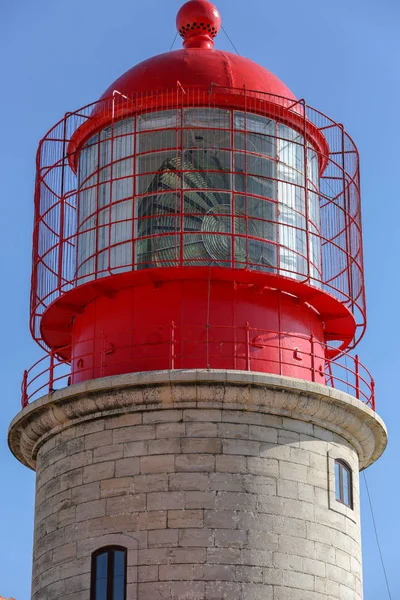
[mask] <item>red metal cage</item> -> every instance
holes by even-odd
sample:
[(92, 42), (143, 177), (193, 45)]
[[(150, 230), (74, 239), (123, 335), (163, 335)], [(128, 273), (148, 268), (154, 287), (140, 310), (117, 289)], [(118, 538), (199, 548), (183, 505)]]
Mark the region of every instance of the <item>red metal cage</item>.
[[(299, 283), (307, 285), (309, 301), (321, 294), (335, 299), (353, 315), (355, 327), (349, 340), (348, 333), (337, 336), (340, 348), (355, 346), (365, 330), (365, 301), (363, 272), (358, 151), (343, 126), (302, 102), (255, 92), (212, 87), (207, 91), (179, 86), (175, 90), (142, 94), (128, 98), (117, 94), (68, 114), (41, 140), (37, 156), (37, 167), (31, 307), (31, 327), (34, 338), (47, 350), (53, 324), (42, 327), (42, 317), (53, 305), (66, 314), (66, 324), (77, 307), (69, 307), (69, 299), (59, 300), (65, 293), (83, 287), (100, 289), (106, 277), (139, 273), (152, 268), (176, 269), (189, 266), (226, 267), (238, 271), (264, 271), (271, 285), (295, 294)], [(233, 198), (208, 215), (207, 230), (201, 233), (211, 249), (207, 258), (188, 256), (184, 245), (198, 233), (185, 230), (182, 197), (185, 177), (193, 169), (182, 162), (173, 167), (181, 173), (170, 186), (176, 194), (176, 203), (166, 219), (173, 223), (173, 232), (163, 233), (151, 226), (152, 215), (138, 212), (137, 206), (148, 194), (146, 187), (161, 171), (151, 158), (156, 152), (155, 146), (147, 148), (138, 140), (155, 133), (138, 124), (143, 115), (165, 111), (176, 115), (172, 121), (157, 130), (171, 153), (179, 156), (186, 139), (200, 129), (199, 125), (185, 124), (185, 112), (193, 109), (224, 111), (223, 125), (219, 117), (210, 127), (209, 141), (218, 139), (218, 150), (227, 157), (223, 177), (238, 177), (238, 160), (246, 173), (254, 173), (277, 190), (285, 184), (303, 199), (302, 212), (294, 205), (290, 218), (282, 219), (282, 204), (278, 195), (270, 193), (268, 214), (254, 215), (249, 207), (259, 196), (246, 188), (240, 196), (233, 186), (222, 191)], [(79, 171), (79, 160), (83, 152), (101, 155), (107, 143), (109, 155), (84, 179)], [(268, 256), (274, 256), (264, 267), (252, 257), (249, 248), (265, 242), (264, 230), (275, 231), (268, 240)], [(288, 180), (288, 166), (277, 151), (290, 143), (299, 165), (297, 174)], [(247, 131), (246, 123), (260, 114), (277, 124), (266, 132)], [(115, 234), (117, 228), (124, 231), (124, 259), (113, 265), (113, 256), (122, 242)], [(93, 209), (79, 215), (79, 197), (94, 195)], [(120, 175), (118, 169), (122, 161), (118, 149), (125, 146), (124, 162), (131, 161), (130, 170)], [(162, 236), (173, 240), (175, 254), (163, 254)], [(138, 244), (154, 243), (158, 245), (155, 255), (138, 251)], [(279, 148), (262, 157), (253, 141), (260, 145)], [(318, 199), (318, 219), (311, 214), (310, 198)], [(121, 180), (126, 191), (120, 199), (112, 196)], [(91, 236), (93, 240), (84, 256), (80, 248)], [(240, 120), (235, 121), (235, 111), (240, 111)], [(129, 203), (131, 210), (118, 210)], [(208, 164), (208, 172), (219, 170)], [(104, 194), (99, 204), (99, 189)], [(284, 261), (287, 254), (292, 262)]]

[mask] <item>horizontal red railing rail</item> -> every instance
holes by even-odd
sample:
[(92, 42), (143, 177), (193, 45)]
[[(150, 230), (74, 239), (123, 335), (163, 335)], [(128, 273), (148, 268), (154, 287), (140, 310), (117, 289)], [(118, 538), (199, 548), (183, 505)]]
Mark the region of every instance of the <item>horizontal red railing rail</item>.
[[(107, 356), (114, 353), (114, 344), (108, 339), (129, 335), (131, 341), (125, 345), (118, 345), (118, 350), (130, 350), (139, 355), (131, 360), (133, 372), (141, 371), (134, 366), (135, 361), (142, 360), (140, 353), (143, 349), (154, 349), (154, 355), (149, 355), (146, 351), (146, 362), (154, 361), (156, 367), (145, 370), (160, 370), (160, 353), (155, 350), (166, 350), (161, 358), (166, 358), (165, 369), (176, 370), (182, 359), (189, 358), (179, 350), (188, 342), (195, 348), (205, 348), (202, 354), (193, 353), (193, 359), (197, 368), (220, 368), (221, 355), (216, 353), (215, 340), (210, 338), (209, 331), (218, 331), (218, 342), (221, 347), (225, 342), (234, 345), (233, 362), (240, 361), (247, 371), (270, 372), (287, 375), (287, 370), (294, 367), (293, 359), (284, 358), (290, 356), (300, 363), (304, 376), (308, 372), (309, 376), (304, 379), (324, 384), (351, 394), (375, 411), (375, 400), (374, 381), (369, 371), (359, 360), (358, 354), (354, 356), (348, 353), (341, 353), (333, 359), (325, 357), (333, 347), (322, 344), (312, 336), (294, 335), (290, 333), (252, 328), (246, 322), (243, 327), (209, 326), (190, 327), (196, 334), (187, 339), (179, 337), (183, 330), (171, 321), (165, 339), (161, 341), (134, 343), (134, 337), (140, 334), (142, 330), (126, 330), (114, 332), (95, 339), (85, 341), (100, 349), (80, 354), (74, 353), (73, 367), (69, 360), (64, 360), (61, 355), (71, 355), (71, 347), (60, 348), (55, 352), (49, 352), (23, 373), (21, 403), (23, 408), (41, 396), (70, 385), (74, 376), (79, 374), (81, 380), (88, 380), (105, 376), (104, 369), (112, 365), (114, 371), (118, 372), (118, 365), (124, 366), (122, 372), (126, 372), (127, 359), (107, 361)], [(254, 352), (268, 347), (277, 351), (264, 358)], [(308, 343), (309, 351), (301, 350), (294, 345), (295, 341)], [(261, 370), (256, 367), (263, 363), (268, 363), (268, 368)], [(222, 338), (224, 329), (227, 333), (226, 341)], [(237, 342), (237, 333), (242, 341)]]

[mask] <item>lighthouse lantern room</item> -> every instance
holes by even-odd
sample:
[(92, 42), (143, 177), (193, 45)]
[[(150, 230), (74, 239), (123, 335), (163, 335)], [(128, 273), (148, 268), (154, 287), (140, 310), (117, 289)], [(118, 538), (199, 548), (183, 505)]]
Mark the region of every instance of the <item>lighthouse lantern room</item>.
[(38, 147), (31, 320), (33, 337), (50, 353), (52, 365), (71, 363), (70, 383), (126, 372), (195, 368), (223, 368), (282, 374), (324, 383), (332, 368), (330, 361), (360, 340), (365, 327), (358, 151), (343, 127), (295, 97), (271, 72), (247, 59), (212, 48), (221, 23), (218, 10), (203, 0), (194, 0), (184, 5), (177, 15), (177, 28), (184, 41), (184, 49), (151, 58), (131, 69), (110, 86), (98, 102), (66, 115), (45, 137)]

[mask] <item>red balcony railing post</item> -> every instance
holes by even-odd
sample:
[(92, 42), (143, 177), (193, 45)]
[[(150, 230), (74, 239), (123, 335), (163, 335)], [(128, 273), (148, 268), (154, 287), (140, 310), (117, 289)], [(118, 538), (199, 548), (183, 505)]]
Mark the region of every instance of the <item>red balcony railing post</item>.
[(371, 407), (375, 412), (375, 384), (374, 379), (371, 378)]
[(310, 349), (311, 367), (311, 371), (312, 381), (315, 382), (315, 358), (314, 341), (314, 337), (312, 334), (310, 337)]
[(27, 384), (28, 380), (28, 371), (24, 370), (21, 389), (22, 392), (21, 401), (22, 408), (25, 408), (28, 404)]
[(357, 354), (355, 357), (355, 384), (356, 398), (360, 400), (360, 385), (359, 366), (359, 358)]
[(52, 350), (50, 353), (50, 358), (49, 375), (49, 379), (48, 390), (51, 394), (54, 390), (54, 353)]
[(176, 329), (174, 321), (171, 321), (171, 334), (170, 355), (170, 366), (171, 370), (175, 370), (175, 329)]
[[(106, 335), (104, 331), (105, 330), (102, 330), (101, 335), (101, 340), (100, 361), (100, 377), (104, 377), (104, 369), (106, 365)], [(95, 361), (95, 357), (96, 355), (94, 354), (92, 363), (93, 377), (94, 375)]]
[(250, 355), (250, 331), (249, 322), (245, 322), (246, 342), (246, 370), (249, 371), (251, 370), (250, 365), (251, 358)]
[(333, 388), (335, 388), (335, 384), (333, 376), (332, 367), (332, 363), (331, 359), (325, 358), (325, 365), (326, 371), (328, 375), (327, 380), (327, 382), (330, 381), (329, 385)]

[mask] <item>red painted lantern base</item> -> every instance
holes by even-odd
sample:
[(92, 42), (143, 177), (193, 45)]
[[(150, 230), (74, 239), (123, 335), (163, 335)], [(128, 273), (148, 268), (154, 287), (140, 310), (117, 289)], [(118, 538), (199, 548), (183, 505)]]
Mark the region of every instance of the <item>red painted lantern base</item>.
[(260, 272), (219, 268), (191, 267), (141, 270), (99, 279), (71, 290), (50, 306), (42, 320), (42, 333), (48, 344), (55, 348), (58, 355), (72, 362), (72, 383), (123, 373), (155, 370), (205, 368), (247, 370), (280, 374), (324, 383), (325, 359), (333, 356), (324, 346), (328, 340), (340, 340), (342, 345), (354, 336), (354, 317), (344, 305), (323, 290), (292, 279)]
[(172, 369), (210, 368), (248, 370), (282, 374), (311, 380), (312, 358), (318, 355), (315, 371), (320, 374), (317, 380), (324, 383), (324, 358), (322, 325), (311, 308), (282, 292), (270, 290), (261, 294), (252, 286), (226, 281), (183, 280), (163, 282), (159, 287), (151, 284), (119, 291), (113, 298), (101, 297), (90, 303), (81, 314), (76, 317), (73, 327), (72, 345), (73, 349), (72, 361), (73, 383), (99, 377), (130, 372)]

